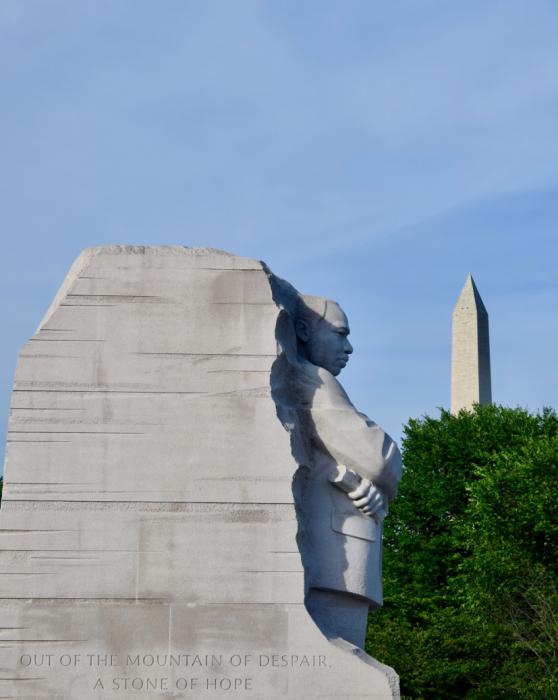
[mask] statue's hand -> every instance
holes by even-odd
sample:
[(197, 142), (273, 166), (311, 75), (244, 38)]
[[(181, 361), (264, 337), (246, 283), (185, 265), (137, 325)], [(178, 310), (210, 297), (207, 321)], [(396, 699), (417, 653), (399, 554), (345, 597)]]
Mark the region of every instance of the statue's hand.
[(354, 505), (366, 515), (375, 519), (379, 522), (382, 522), (388, 511), (388, 503), (384, 494), (369, 480), (363, 477), (357, 489), (346, 494), (353, 500)]

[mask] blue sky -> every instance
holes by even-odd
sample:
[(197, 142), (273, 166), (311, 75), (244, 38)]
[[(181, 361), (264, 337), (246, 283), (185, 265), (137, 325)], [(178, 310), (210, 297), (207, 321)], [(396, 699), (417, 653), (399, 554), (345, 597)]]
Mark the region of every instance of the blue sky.
[(2, 237), (0, 304), (3, 331), (0, 349), (0, 431), (4, 435), (18, 349), (34, 330), (75, 257), (87, 246), (112, 243), (175, 244), (216, 247), (263, 260), (304, 292), (338, 298), (350, 316), (355, 354), (341, 378), (356, 405), (398, 437), (406, 418), (436, 411), (449, 403), (450, 315), (466, 275), (471, 270), (490, 314), (494, 399), (507, 405), (557, 406), (558, 299), (558, 3), (553, 1), (311, 0), (168, 0), (161, 2), (138, 0), (3, 0), (0, 4), (0, 229)]

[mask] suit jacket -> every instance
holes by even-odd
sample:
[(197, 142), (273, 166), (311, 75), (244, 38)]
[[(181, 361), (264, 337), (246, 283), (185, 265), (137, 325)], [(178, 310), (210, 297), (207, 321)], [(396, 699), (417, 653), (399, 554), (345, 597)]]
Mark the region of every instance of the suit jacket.
[(349, 592), (367, 598), (375, 607), (382, 604), (381, 567), (382, 526), (356, 508), (348, 496), (330, 483), (329, 479), (338, 464), (342, 464), (369, 479), (391, 500), (395, 497), (402, 470), (401, 456), (395, 443), (382, 429), (353, 406), (341, 385), (331, 373), (306, 361), (290, 361), (283, 353), (276, 362), (272, 374), (272, 391), (279, 417), (291, 434), (292, 450), (299, 467), (292, 484), (298, 518), (297, 540), (305, 571), (305, 589), (312, 587)]

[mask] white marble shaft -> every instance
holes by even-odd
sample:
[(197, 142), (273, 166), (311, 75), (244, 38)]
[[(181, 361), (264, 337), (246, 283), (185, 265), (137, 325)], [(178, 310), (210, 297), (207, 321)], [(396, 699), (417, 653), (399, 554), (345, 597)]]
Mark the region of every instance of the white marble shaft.
[(471, 274), (469, 274), (454, 308), (452, 318), (451, 400), (451, 413), (457, 413), (462, 409), (470, 409), (476, 403), (484, 405), (492, 402), (488, 314)]
[(88, 249), (79, 257), (36, 332), (20, 352), (13, 389), (0, 524), (0, 697), (24, 699), (155, 698), (347, 698), (397, 698), (397, 678), (393, 671), (343, 642), (332, 644), (321, 634), (304, 607), (303, 569), (296, 541), (297, 524), (291, 484), (297, 466), (270, 392), (270, 371), (279, 353), (274, 333), (279, 312), (262, 263), (212, 250), (177, 247), (111, 247)]

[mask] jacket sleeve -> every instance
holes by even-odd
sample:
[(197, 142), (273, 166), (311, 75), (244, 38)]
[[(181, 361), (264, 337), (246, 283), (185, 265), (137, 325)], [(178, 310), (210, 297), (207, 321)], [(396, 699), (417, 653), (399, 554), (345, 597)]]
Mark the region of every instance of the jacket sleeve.
[(333, 380), (337, 386), (324, 386), (326, 393), (317, 399), (310, 410), (315, 432), (323, 446), (336, 462), (354, 470), (359, 476), (367, 478), (384, 491), (390, 501), (395, 497), (403, 469), (401, 455), (395, 442), (375, 423), (366, 416), (356, 410), (337, 381)]

